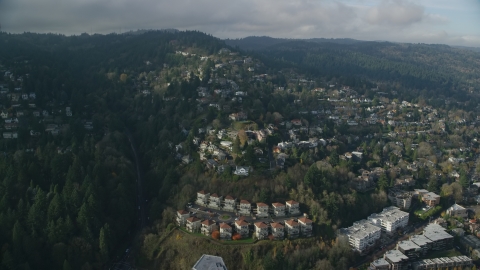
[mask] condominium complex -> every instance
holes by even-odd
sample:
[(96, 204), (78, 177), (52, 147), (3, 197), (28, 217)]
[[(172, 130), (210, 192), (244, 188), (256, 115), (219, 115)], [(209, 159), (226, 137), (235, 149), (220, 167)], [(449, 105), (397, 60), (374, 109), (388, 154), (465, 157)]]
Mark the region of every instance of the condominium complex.
[(361, 220), (354, 223), (351, 227), (340, 229), (340, 234), (348, 237), (349, 244), (356, 250), (360, 252), (364, 251), (371, 246), (373, 246), (380, 237), (381, 235), (381, 228), (378, 226), (373, 224), (367, 220)]
[(389, 233), (394, 233), (397, 229), (405, 227), (408, 223), (409, 218), (409, 214), (407, 212), (401, 211), (398, 207), (393, 206), (384, 208), (382, 212), (377, 214), (375, 213), (369, 216), (368, 220), (374, 224), (381, 227), (382, 231)]

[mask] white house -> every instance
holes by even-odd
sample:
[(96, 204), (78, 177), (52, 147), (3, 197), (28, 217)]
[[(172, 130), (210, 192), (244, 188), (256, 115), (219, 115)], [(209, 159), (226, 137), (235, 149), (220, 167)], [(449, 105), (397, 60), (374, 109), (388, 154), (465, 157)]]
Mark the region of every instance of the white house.
[(268, 237), (268, 226), (263, 222), (258, 222), (254, 224), (255, 228), (255, 235), (259, 240), (264, 239)]
[(224, 240), (230, 240), (232, 237), (232, 227), (229, 225), (225, 223), (221, 223), (220, 226), (220, 238)]

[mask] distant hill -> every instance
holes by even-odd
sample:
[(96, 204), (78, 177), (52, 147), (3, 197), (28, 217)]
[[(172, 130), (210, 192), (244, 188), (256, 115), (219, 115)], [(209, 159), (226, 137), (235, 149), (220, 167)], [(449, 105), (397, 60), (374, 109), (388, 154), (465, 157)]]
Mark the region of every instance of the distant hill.
[(228, 45), (234, 47), (238, 47), (243, 50), (261, 50), (273, 45), (281, 44), (290, 42), (295, 41), (301, 41), (317, 43), (324, 43), (347, 44), (353, 44), (358, 43), (363, 41), (345, 38), (346, 39), (329, 39), (323, 38), (301, 39), (294, 39), (278, 38), (274, 38), (266, 36), (251, 36), (246, 38), (236, 39), (226, 39), (225, 42)]

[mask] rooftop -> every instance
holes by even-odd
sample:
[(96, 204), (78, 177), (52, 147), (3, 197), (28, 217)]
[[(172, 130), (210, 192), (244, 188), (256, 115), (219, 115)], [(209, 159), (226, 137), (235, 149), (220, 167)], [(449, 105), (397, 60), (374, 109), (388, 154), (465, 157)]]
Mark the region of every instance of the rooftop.
[(299, 204), (299, 203), (293, 200), (290, 200), (285, 202), (290, 205)]
[(280, 228), (278, 229), (283, 228), (285, 227), (280, 223), (279, 223), (274, 222), (270, 224), (272, 228)]
[(456, 210), (454, 211), (461, 210), (465, 210), (466, 208), (462, 206), (455, 203), (455, 204), (451, 206), (448, 210)]
[(408, 217), (410, 215), (406, 212), (402, 211), (397, 207), (392, 206), (390, 207), (384, 208), (382, 212), (377, 214), (378, 213), (375, 213), (369, 216), (368, 219), (381, 219), (387, 221), (394, 221), (406, 217), (404, 216)]
[(268, 228), (268, 226), (263, 222), (257, 222), (256, 224), (255, 222), (255, 227), (262, 228)]
[(227, 270), (227, 268), (222, 258), (217, 256), (208, 255), (204, 254), (195, 264), (192, 268), (192, 270)]
[(227, 229), (231, 229), (231, 226), (225, 223), (221, 223), (220, 226), (220, 228)]
[(298, 221), (297, 223), (296, 221), (292, 219), (287, 221), (284, 223), (292, 227), (297, 226), (298, 226)]
[(350, 227), (341, 229), (340, 232), (341, 233), (350, 237), (358, 238), (361, 239), (375, 232), (380, 232), (381, 228), (373, 224), (366, 220), (361, 220), (356, 222)]
[(371, 265), (376, 266), (374, 267), (389, 266), (389, 263), (383, 258), (379, 258), (381, 259), (378, 259), (372, 262)]
[(276, 202), (278, 203), (273, 203), (271, 204), (275, 207), (281, 207), (285, 205), (281, 203)]
[(432, 242), (432, 241), (423, 235), (414, 235), (410, 237), (410, 241), (411, 241), (418, 245), (419, 246), (423, 246), (428, 244)]
[(429, 239), (433, 241), (437, 241), (447, 239), (453, 238), (453, 236), (447, 233), (444, 228), (437, 224), (429, 224), (428, 226), (424, 228), (424, 232), (423, 235)]
[(421, 249), (421, 247), (417, 245), (417, 244), (412, 241), (408, 240), (404, 240), (406, 241), (400, 241), (397, 246), (403, 250), (407, 251), (408, 250), (417, 249)]
[(432, 192), (429, 192), (422, 195), (422, 197), (423, 199), (428, 200), (435, 200), (439, 198), (440, 198), (440, 196)]
[(397, 263), (410, 259), (398, 250), (390, 250), (386, 252), (384, 258), (389, 260), (390, 262), (395, 263)]
[(301, 217), (303, 218), (299, 218), (298, 221), (304, 224), (312, 223), (312, 220), (309, 219), (305, 217)]

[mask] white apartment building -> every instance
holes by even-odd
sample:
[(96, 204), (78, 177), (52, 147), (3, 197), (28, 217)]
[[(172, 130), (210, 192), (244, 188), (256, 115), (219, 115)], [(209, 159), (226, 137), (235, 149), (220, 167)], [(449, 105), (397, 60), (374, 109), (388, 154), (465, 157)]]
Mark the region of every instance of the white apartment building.
[(204, 206), (208, 204), (208, 202), (210, 194), (204, 191), (204, 190), (200, 190), (202, 191), (197, 192), (197, 198), (196, 203)]
[(223, 209), (225, 211), (232, 211), (232, 212), (236, 210), (236, 200), (232, 197), (228, 195), (227, 195), (224, 200), (224, 204)]
[(260, 202), (258, 203), (257, 204), (257, 217), (261, 218), (266, 217), (268, 217), (268, 212), (269, 208), (267, 204)]
[(277, 202), (278, 203), (272, 203), (274, 215), (278, 217), (285, 216), (285, 205)]
[(242, 236), (243, 237), (247, 237), (249, 234), (249, 224), (244, 220), (243, 219), (235, 221), (235, 228), (236, 232)]
[(300, 214), (300, 207), (299, 203), (293, 200), (291, 200), (286, 202), (286, 212), (290, 215), (295, 215)]
[(380, 239), (381, 233), (381, 228), (378, 226), (373, 224), (367, 220), (361, 220), (354, 223), (351, 227), (340, 229), (340, 234), (345, 235), (348, 239), (350, 246), (356, 250), (362, 252), (372, 245), (374, 245), (377, 240)]
[(255, 230), (255, 235), (257, 238), (258, 239), (264, 239), (268, 237), (268, 226), (263, 222), (258, 222), (254, 224)]
[(408, 225), (409, 213), (402, 211), (397, 207), (393, 206), (389, 206), (391, 207), (384, 208), (382, 212), (377, 214), (375, 213), (369, 216), (367, 219), (375, 225), (381, 227), (382, 231), (389, 233), (394, 233), (397, 229), (402, 228)]
[(241, 200), (239, 206), (239, 213), (243, 215), (250, 215), (251, 213), (251, 203), (245, 200)]
[(208, 207), (216, 209), (220, 209), (222, 198), (222, 196), (220, 196), (215, 193), (211, 195), (210, 195)]

